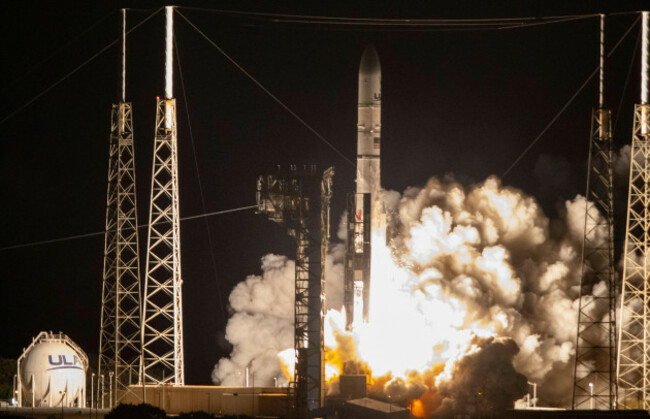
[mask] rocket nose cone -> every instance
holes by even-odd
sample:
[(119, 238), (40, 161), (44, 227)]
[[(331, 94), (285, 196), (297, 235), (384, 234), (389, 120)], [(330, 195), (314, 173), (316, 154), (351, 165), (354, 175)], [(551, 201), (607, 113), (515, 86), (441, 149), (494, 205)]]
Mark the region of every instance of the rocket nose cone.
[(360, 75), (364, 74), (366, 75), (381, 74), (381, 69), (380, 62), (375, 46), (371, 44), (366, 47), (362, 56), (359, 71)]

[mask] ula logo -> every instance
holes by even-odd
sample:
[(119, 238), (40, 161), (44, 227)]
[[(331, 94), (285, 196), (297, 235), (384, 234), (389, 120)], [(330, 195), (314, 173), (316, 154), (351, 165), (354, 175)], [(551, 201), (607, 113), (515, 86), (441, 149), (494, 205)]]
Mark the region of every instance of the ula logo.
[[(59, 368), (80, 368), (76, 366), (81, 366), (81, 362), (75, 354), (72, 360), (68, 360), (65, 355), (57, 355), (53, 356), (48, 354), (48, 360), (50, 365), (55, 366)], [(53, 369), (55, 368), (50, 368)]]

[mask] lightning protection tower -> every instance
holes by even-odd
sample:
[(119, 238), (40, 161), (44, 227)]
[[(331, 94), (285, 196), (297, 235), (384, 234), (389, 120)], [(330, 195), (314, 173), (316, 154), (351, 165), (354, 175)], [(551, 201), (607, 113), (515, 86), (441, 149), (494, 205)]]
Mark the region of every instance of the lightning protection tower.
[(642, 12), (642, 49), (641, 104), (635, 106), (632, 144), (630, 160), (630, 170), (626, 233), (618, 349), (617, 373), (618, 395), (618, 407), (625, 409), (641, 409), (650, 410), (650, 345), (648, 333), (650, 326), (650, 210), (649, 206), (650, 198), (650, 108), (648, 101), (648, 12)]
[(612, 139), (611, 130), (611, 111), (604, 107), (605, 26), (605, 15), (600, 15), (600, 67), (598, 108), (592, 111), (592, 120), (587, 180), (585, 218), (582, 258), (582, 275), (581, 279), (572, 407), (576, 409), (599, 409), (610, 410), (615, 408), (616, 385), (615, 372), (616, 359), (615, 344), (615, 298), (616, 292), (614, 262), (613, 229)]
[[(140, 374), (140, 291), (134, 154), (132, 120), (132, 105), (125, 100), (126, 50), (126, 11), (122, 8), (122, 45), (121, 100), (112, 106), (110, 139), (109, 144), (109, 160), (103, 280), (98, 376), (107, 375), (114, 381), (110, 384), (114, 390), (111, 405), (121, 400), (126, 394), (130, 385), (138, 382)], [(98, 401), (104, 406), (106, 394), (105, 387), (98, 388)]]
[(182, 310), (179, 207), (176, 107), (172, 86), (173, 8), (168, 6), (166, 10), (166, 79), (165, 99), (157, 99), (157, 111), (153, 158), (152, 179), (145, 285), (142, 336), (142, 350), (143, 378), (144, 383), (158, 385), (163, 384), (184, 385), (183, 321)]
[(295, 388), (295, 412), (297, 416), (304, 417), (323, 406), (325, 385), (324, 380), (324, 351), (323, 328), (325, 312), (325, 288), (323, 270), (329, 239), (329, 206), (332, 190), (333, 167), (321, 172), (314, 166), (308, 166), (299, 171), (295, 166), (291, 166), (290, 170), (258, 177), (257, 193), (258, 213), (266, 213), (271, 220), (285, 225), (290, 235), (296, 240), (297, 250), (295, 272), (294, 343), (296, 364), (293, 384)]

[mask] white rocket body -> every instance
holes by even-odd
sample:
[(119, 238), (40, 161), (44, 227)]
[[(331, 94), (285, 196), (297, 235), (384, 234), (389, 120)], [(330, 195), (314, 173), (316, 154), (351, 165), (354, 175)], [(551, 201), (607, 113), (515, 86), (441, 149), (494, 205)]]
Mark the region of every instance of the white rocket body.
[(357, 175), (357, 193), (372, 193), (373, 210), (380, 187), (380, 155), (381, 133), (381, 70), (379, 58), (373, 45), (366, 47), (362, 57), (359, 70), (358, 122)]
[[(381, 185), (380, 178), (381, 130), (381, 70), (379, 58), (376, 49), (371, 45), (365, 49), (361, 59), (359, 70), (358, 101), (358, 120), (357, 165), (356, 190), (357, 194), (369, 194), (370, 233), (366, 239), (359, 236), (354, 238), (371, 241), (372, 231), (385, 225), (385, 219), (379, 197)], [(352, 321), (346, 327), (356, 329), (369, 321), (369, 305), (371, 286), (370, 282), (371, 270), (372, 248), (369, 244), (367, 250), (358, 255), (360, 259), (355, 262), (351, 261), (345, 262), (351, 266), (355, 265), (354, 271), (347, 280), (353, 284), (347, 284), (347, 292), (352, 292), (352, 307), (346, 307), (348, 316), (352, 315)], [(364, 216), (363, 212), (369, 208), (358, 205), (364, 201), (357, 195), (355, 207), (355, 220), (360, 221)], [(357, 252), (364, 247), (360, 245)]]

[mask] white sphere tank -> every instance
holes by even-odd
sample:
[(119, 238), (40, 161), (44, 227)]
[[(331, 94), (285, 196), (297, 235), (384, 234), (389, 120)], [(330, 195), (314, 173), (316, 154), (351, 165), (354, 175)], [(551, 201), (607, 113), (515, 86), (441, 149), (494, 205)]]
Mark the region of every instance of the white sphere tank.
[(19, 372), (22, 394), (22, 405), (32, 405), (36, 407), (77, 406), (85, 406), (87, 358), (84, 352), (65, 335), (42, 332), (38, 336), (26, 350), (18, 361)]

